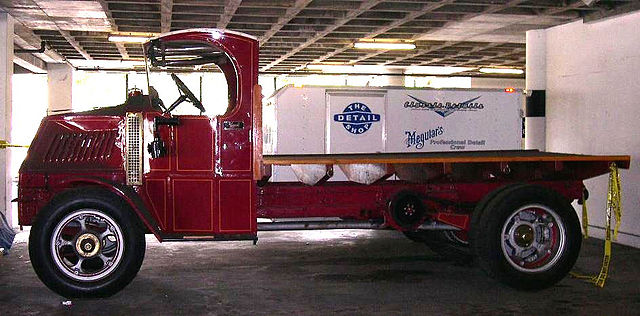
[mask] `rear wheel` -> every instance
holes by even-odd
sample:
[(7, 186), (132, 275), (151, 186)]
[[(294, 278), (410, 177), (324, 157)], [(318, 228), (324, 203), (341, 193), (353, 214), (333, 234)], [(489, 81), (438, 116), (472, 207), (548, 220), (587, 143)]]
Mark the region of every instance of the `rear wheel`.
[(136, 275), (143, 261), (145, 249), (144, 233), (128, 205), (115, 195), (105, 190), (94, 188), (80, 188), (67, 191), (57, 196), (41, 210), (32, 228), (29, 243), (29, 251), (33, 267), (41, 281), (55, 292), (66, 297), (100, 297), (112, 295), (126, 286)]
[(433, 251), (442, 257), (458, 264), (470, 264), (473, 260), (473, 256), (469, 248), (468, 240), (465, 232), (461, 231), (442, 231), (421, 230), (417, 231), (407, 231), (403, 232), (406, 237), (415, 242), (420, 242), (425, 244)]
[(546, 288), (561, 280), (571, 269), (577, 259), (581, 244), (581, 235), (579, 222), (576, 213), (566, 199), (554, 191), (543, 187), (531, 185), (518, 185), (502, 191), (490, 201), (477, 221), (472, 242), (472, 246), (481, 267), (491, 276), (515, 288), (532, 290)]
[(514, 184), (508, 184), (497, 188), (492, 191), (484, 196), (482, 200), (476, 205), (471, 216), (469, 236), (472, 241), (475, 237), (475, 233), (477, 230), (476, 228), (480, 219), (483, 215), (486, 209), (488, 204), (499, 194), (506, 190), (508, 190), (525, 185), (521, 183), (516, 183)]

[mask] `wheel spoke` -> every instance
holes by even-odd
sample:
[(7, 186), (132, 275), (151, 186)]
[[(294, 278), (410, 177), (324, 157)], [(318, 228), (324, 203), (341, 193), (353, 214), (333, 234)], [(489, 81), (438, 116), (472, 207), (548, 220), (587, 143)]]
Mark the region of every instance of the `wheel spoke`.
[(109, 228), (109, 226), (105, 231), (98, 236), (101, 241), (105, 238), (111, 235), (115, 235), (114, 234)]
[(71, 269), (75, 271), (77, 273), (82, 271), (82, 267), (81, 266), (85, 259), (81, 257), (78, 257), (78, 260), (76, 264), (71, 267)]
[(66, 240), (60, 237), (56, 242), (56, 245), (58, 249), (59, 249), (65, 246), (72, 246), (73, 244), (73, 242)]
[(80, 216), (76, 221), (80, 224), (81, 228), (81, 232), (86, 232), (87, 230), (86, 221), (86, 217), (84, 216)]
[(108, 267), (112, 265), (112, 262), (113, 258), (110, 258), (106, 256), (103, 254), (99, 254), (98, 258), (103, 262), (103, 268), (104, 268)]

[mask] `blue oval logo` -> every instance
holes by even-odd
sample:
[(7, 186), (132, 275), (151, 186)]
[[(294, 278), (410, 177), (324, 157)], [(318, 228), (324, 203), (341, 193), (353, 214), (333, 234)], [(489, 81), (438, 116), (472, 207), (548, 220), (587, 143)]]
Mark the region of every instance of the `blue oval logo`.
[(335, 114), (333, 118), (335, 122), (342, 123), (344, 128), (349, 132), (356, 135), (364, 133), (370, 129), (372, 124), (380, 121), (380, 115), (372, 113), (368, 106), (362, 103), (356, 102), (348, 105), (341, 114)]

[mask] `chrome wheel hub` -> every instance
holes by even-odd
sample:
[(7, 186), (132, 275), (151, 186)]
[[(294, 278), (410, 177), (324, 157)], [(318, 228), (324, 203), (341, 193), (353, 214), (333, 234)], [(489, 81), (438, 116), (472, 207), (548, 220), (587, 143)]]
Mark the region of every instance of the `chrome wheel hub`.
[(86, 258), (92, 257), (96, 255), (99, 251), (101, 247), (101, 244), (97, 236), (91, 233), (85, 233), (77, 238), (76, 243), (76, 250), (79, 255)]
[(74, 280), (87, 282), (101, 279), (113, 273), (122, 259), (124, 250), (124, 242), (122, 230), (115, 220), (108, 215), (95, 209), (82, 209), (73, 212), (64, 217), (53, 230), (51, 241), (51, 255), (58, 270)]
[(529, 247), (532, 243), (533, 242), (534, 230), (532, 226), (528, 225), (519, 225), (515, 230), (515, 242), (518, 246), (523, 247)]
[(544, 271), (550, 268), (557, 262), (564, 252), (566, 241), (564, 224), (557, 213), (548, 207), (540, 204), (531, 204), (520, 208), (512, 213), (506, 220), (501, 233), (501, 245), (502, 251), (509, 264), (521, 272), (537, 272)]

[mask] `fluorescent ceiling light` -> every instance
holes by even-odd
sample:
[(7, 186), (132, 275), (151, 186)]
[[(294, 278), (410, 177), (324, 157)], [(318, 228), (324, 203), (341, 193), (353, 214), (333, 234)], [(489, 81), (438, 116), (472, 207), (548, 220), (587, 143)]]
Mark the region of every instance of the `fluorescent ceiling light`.
[(345, 64), (309, 64), (304, 67), (310, 70), (321, 70), (327, 69), (333, 67), (352, 67), (351, 65)]
[(114, 42), (135, 43), (143, 43), (150, 39), (148, 38), (150, 37), (132, 36), (111, 35), (108, 38), (109, 41)]
[(470, 67), (458, 67), (436, 66), (411, 66), (406, 68), (405, 74), (414, 74), (437, 75), (447, 75), (456, 73), (463, 72), (475, 69)]
[(77, 59), (73, 59), (69, 61), (74, 67), (85, 68), (101, 69), (105, 70), (114, 69), (123, 69), (128, 68), (133, 69), (137, 67), (144, 67), (145, 65), (144, 61), (136, 60), (93, 60)]
[(411, 50), (416, 48), (416, 45), (414, 43), (406, 42), (391, 42), (363, 41), (359, 41), (354, 44), (354, 48), (361, 49), (376, 49), (399, 50)]
[(525, 72), (521, 69), (509, 68), (480, 68), (479, 71), (483, 73), (487, 73), (506, 74), (522, 74)]
[(353, 65), (341, 63), (337, 64), (324, 63), (322, 64), (310, 64), (306, 66), (306, 69), (311, 70), (319, 70), (325, 73), (333, 73), (356, 74), (362, 73), (369, 74), (403, 73), (407, 74), (430, 75), (448, 75), (477, 69), (470, 67), (451, 67), (429, 66), (397, 67), (399, 66), (366, 65)]
[(387, 67), (383, 66), (373, 65), (353, 65), (343, 64), (339, 65), (333, 64), (310, 64), (305, 67), (310, 70), (320, 70), (324, 73), (341, 73), (350, 74), (367, 73), (371, 73), (380, 74), (389, 73), (391, 69)]

